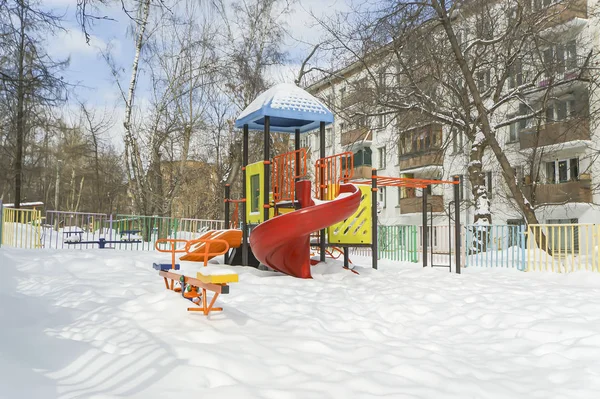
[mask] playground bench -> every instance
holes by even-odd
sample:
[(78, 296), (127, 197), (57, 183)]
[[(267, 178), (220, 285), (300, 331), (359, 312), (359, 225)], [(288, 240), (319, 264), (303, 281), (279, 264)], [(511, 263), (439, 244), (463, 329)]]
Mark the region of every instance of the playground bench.
[(117, 243), (121, 244), (126, 243), (124, 244), (142, 243), (142, 241), (140, 240), (132, 240), (126, 241), (122, 240), (116, 241), (109, 241), (103, 238), (100, 238), (96, 241), (81, 241), (69, 242), (71, 241), (64, 242), (68, 245), (77, 244), (97, 244), (99, 245), (99, 249), (114, 249), (114, 247), (106, 247), (106, 244), (110, 244)]

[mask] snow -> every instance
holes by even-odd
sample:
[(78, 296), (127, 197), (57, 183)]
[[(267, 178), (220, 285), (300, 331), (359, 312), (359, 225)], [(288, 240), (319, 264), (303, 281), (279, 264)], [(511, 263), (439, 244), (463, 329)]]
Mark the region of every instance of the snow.
[(274, 109), (284, 109), (310, 113), (314, 113), (326, 115), (331, 112), (317, 99), (309, 93), (293, 84), (286, 83), (282, 83), (272, 87), (259, 95), (248, 107), (241, 112), (237, 119), (239, 120), (259, 110), (264, 107), (269, 106)]
[(482, 131), (478, 131), (476, 135), (472, 144), (472, 146), (476, 146), (479, 145), (485, 141), (485, 136), (483, 132)]
[[(22, 207), (28, 207), (43, 206), (44, 204), (44, 202), (37, 201), (35, 202), (21, 202), (20, 205)], [(10, 208), (14, 207), (14, 203), (7, 203), (2, 205), (6, 208)]]
[[(216, 303), (225, 311), (208, 317), (185, 311), (192, 304), (166, 288), (151, 263), (170, 263), (169, 254), (109, 250), (20, 250), (1, 248), (0, 261), (3, 275), (0, 281), (0, 396), (8, 398), (87, 398), (92, 399), (198, 397), (253, 398), (595, 398), (600, 389), (600, 275), (584, 272), (566, 274), (525, 273), (510, 269), (497, 270), (470, 268), (459, 276), (444, 269), (424, 269), (419, 265), (381, 261), (377, 271), (368, 268), (370, 258), (351, 257), (360, 276), (341, 268), (340, 260), (313, 267), (313, 280), (303, 280), (250, 268), (231, 268), (241, 276), (228, 295), (221, 295)], [(193, 276), (203, 266), (180, 261), (184, 274)]]

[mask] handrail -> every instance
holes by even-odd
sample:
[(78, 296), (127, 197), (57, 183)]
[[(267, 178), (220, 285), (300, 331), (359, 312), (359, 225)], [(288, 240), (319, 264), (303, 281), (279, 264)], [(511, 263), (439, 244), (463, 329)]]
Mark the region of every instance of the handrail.
[(273, 201), (276, 203), (280, 201), (293, 201), (295, 196), (295, 180), (307, 176), (307, 155), (305, 147), (301, 149), (289, 152), (273, 157), (273, 171), (271, 177), (271, 182), (273, 193)]
[[(187, 241), (185, 248), (185, 252), (190, 253), (190, 246), (200, 243), (205, 243), (204, 260), (204, 266), (207, 266), (208, 262), (208, 258), (224, 254), (228, 252), (230, 248), (229, 242), (225, 240), (221, 239), (207, 239), (201, 239), (191, 240)], [(224, 244), (225, 249), (219, 252), (210, 252), (210, 248), (211, 244), (215, 244), (220, 243)]]
[[(189, 240), (178, 239), (174, 239), (162, 238), (155, 241), (155, 248), (158, 252), (165, 253), (172, 253), (172, 269), (175, 269), (175, 253), (182, 253), (186, 252), (185, 249), (176, 249), (175, 245), (178, 243), (187, 243)], [(165, 250), (158, 246), (162, 243), (171, 243), (171, 250)]]

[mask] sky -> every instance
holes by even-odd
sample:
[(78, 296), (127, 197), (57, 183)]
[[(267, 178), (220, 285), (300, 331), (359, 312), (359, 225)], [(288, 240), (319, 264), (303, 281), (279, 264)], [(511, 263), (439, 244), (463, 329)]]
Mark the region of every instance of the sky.
[[(67, 117), (76, 118), (78, 114), (77, 109), (77, 101), (83, 101), (99, 112), (108, 111), (118, 123), (123, 114), (123, 102), (109, 68), (101, 55), (101, 50), (109, 47), (117, 65), (122, 68), (123, 82), (126, 86), (129, 79), (134, 52), (133, 39), (128, 33), (130, 22), (118, 3), (111, 8), (104, 8), (102, 12), (114, 20), (97, 21), (91, 29), (92, 34), (90, 44), (86, 44), (84, 35), (76, 19), (75, 0), (42, 0), (43, 7), (53, 10), (56, 14), (64, 15), (63, 25), (65, 29), (48, 38), (48, 52), (55, 60), (70, 57), (70, 65), (64, 75), (66, 80), (76, 85), (72, 91)], [(347, 10), (347, 0), (298, 0), (292, 7), (292, 12), (286, 17), (285, 21), (289, 35), (285, 40), (284, 50), (289, 54), (289, 63), (272, 71), (272, 79), (277, 83), (286, 81), (292, 83), (299, 65), (323, 33), (310, 13), (320, 16), (331, 15), (337, 11)], [(120, 137), (119, 122), (110, 134), (117, 145)], [(143, 102), (143, 88), (138, 94)]]

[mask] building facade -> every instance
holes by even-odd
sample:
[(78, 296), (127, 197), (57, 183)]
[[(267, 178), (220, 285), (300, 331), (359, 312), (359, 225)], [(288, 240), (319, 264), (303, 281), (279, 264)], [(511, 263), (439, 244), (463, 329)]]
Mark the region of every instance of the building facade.
[[(543, 39), (537, 51), (539, 63), (526, 60), (514, 62), (504, 72), (493, 66), (477, 70), (474, 74), (479, 92), (493, 91), (496, 85), (500, 85), (503, 94), (519, 89), (519, 95), (503, 103), (492, 105), (494, 112), (491, 118), (495, 136), (516, 173), (517, 183), (526, 199), (533, 204), (540, 223), (600, 223), (600, 163), (599, 92), (596, 88), (600, 72), (597, 55), (600, 50), (600, 24), (595, 13), (596, 1), (573, 0), (569, 1), (535, 0), (522, 12), (546, 23), (536, 35)], [(424, 120), (408, 112), (382, 107), (377, 100), (377, 96), (386, 96), (403, 85), (393, 64), (384, 55), (381, 60), (368, 64), (358, 61), (309, 86), (307, 90), (324, 102), (336, 115), (336, 123), (326, 128), (326, 155), (349, 151), (355, 154), (354, 176), (360, 178), (370, 177), (372, 167), (385, 176), (451, 180), (453, 176), (460, 176), (460, 195), (463, 223), (471, 224), (477, 211), (469, 175), (470, 152), (474, 143), (461, 130), (439, 120)], [(500, 165), (491, 151), (486, 147), (481, 160), (484, 185), (489, 201), (493, 224), (523, 224), (524, 220), (506, 184)], [(379, 190), (380, 223), (420, 225), (422, 221), (422, 194), (419, 189), (387, 187)], [(428, 189), (429, 209), (434, 224), (447, 224), (453, 195), (451, 186), (435, 185)], [(475, 41), (482, 38), (469, 27), (478, 23), (477, 10), (463, 13), (462, 19), (456, 21), (455, 29), (465, 51)], [(311, 150), (311, 165), (317, 160), (319, 145), (317, 134), (304, 135), (302, 144)], [(509, 22), (513, 15), (503, 8), (502, 13)], [(508, 3), (500, 2), (498, 8)]]

